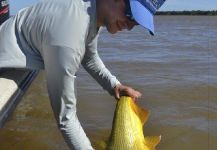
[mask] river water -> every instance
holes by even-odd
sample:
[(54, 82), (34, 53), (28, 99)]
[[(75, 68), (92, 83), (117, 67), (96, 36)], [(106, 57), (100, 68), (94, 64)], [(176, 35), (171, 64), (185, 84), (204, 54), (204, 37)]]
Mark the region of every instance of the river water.
[[(105, 64), (118, 79), (124, 84), (132, 86), (142, 92), (143, 96), (138, 102), (141, 106), (150, 110), (151, 114), (149, 119), (144, 128), (144, 135), (162, 135), (162, 140), (156, 149), (163, 150), (216, 150), (217, 144), (217, 17), (201, 16), (158, 16), (156, 19), (156, 36), (152, 37), (143, 28), (139, 27), (134, 28), (132, 32), (123, 31), (115, 35), (110, 35), (104, 29), (99, 40), (99, 53)], [(0, 150), (69, 150), (57, 128), (49, 102), (46, 87), (46, 82), (43, 71), (41, 71), (6, 124), (4, 128), (0, 130)], [(88, 136), (97, 150), (103, 149), (100, 146), (101, 141), (107, 138), (111, 129), (114, 110), (116, 101), (105, 91), (81, 68), (78, 73), (77, 83), (78, 91), (78, 115), (82, 125)]]

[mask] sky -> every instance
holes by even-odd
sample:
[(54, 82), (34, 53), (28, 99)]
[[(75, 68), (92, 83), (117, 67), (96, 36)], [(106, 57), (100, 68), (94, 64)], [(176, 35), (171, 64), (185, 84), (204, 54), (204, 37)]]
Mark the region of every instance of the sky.
[[(176, 10), (174, 11), (191, 10), (217, 10), (217, 0), (167, 0), (160, 10), (163, 11), (169, 11)], [(10, 4), (11, 12), (12, 15), (15, 14), (18, 10), (23, 8), (27, 6), (29, 6), (41, 0), (10, 0)]]
[(217, 0), (167, 0), (160, 10), (170, 11), (173, 10), (217, 10)]

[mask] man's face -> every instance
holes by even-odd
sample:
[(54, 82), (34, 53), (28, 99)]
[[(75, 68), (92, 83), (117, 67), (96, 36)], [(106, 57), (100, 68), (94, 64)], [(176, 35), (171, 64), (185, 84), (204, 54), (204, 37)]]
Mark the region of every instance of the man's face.
[(136, 22), (131, 20), (126, 17), (125, 12), (126, 9), (125, 0), (107, 0), (109, 1), (104, 10), (104, 14), (103, 21), (104, 27), (105, 25), (108, 31), (109, 32), (113, 34), (124, 29), (130, 30), (137, 24)]

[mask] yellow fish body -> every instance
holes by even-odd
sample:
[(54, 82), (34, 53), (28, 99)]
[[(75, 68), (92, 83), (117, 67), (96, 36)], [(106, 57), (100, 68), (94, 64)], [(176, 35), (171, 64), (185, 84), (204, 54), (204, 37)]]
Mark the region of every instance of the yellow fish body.
[(156, 145), (160, 142), (161, 136), (158, 136), (144, 137), (143, 132), (143, 126), (144, 124), (147, 120), (149, 115), (148, 111), (141, 108), (129, 97), (121, 97), (116, 106), (115, 114), (114, 116), (112, 129), (109, 141), (107, 146), (107, 150), (155, 150)]

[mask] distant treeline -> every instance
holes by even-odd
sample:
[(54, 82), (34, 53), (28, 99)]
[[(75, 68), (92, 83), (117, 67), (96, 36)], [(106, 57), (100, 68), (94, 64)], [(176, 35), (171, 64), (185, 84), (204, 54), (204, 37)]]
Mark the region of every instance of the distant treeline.
[(198, 10), (194, 11), (160, 11), (155, 14), (158, 15), (202, 15), (213, 16), (217, 15), (217, 10), (215, 11), (203, 11)]

